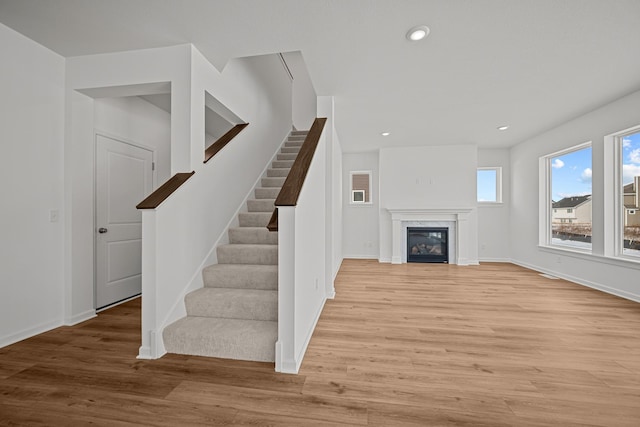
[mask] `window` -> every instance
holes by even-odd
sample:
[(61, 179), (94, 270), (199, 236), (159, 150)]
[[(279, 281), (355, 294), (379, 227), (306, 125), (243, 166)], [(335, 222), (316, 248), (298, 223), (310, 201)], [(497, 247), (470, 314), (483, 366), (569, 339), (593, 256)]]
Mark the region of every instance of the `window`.
[(586, 143), (541, 158), (541, 181), (540, 244), (560, 247), (574, 250), (591, 251), (592, 223), (592, 183), (592, 154), (591, 143)]
[(640, 257), (640, 218), (636, 213), (640, 206), (640, 130), (636, 129), (630, 133), (619, 135), (617, 139), (617, 150), (619, 154), (618, 170), (619, 178), (616, 182), (620, 188), (616, 191), (619, 196), (618, 201), (622, 218), (618, 218), (619, 225), (616, 227), (619, 239), (619, 250), (622, 255)]
[(480, 203), (502, 203), (502, 167), (483, 167), (477, 169), (477, 201)]
[(371, 195), (371, 171), (351, 171), (350, 176), (351, 189), (350, 196), (350, 203), (355, 204), (372, 204)]

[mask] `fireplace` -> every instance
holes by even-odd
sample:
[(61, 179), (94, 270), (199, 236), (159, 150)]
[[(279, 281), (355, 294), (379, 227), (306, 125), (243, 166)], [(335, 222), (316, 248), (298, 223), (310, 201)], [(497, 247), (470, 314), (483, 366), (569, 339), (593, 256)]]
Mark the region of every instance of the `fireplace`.
[(438, 227), (407, 227), (407, 262), (438, 263), (449, 263), (448, 252), (448, 228)]

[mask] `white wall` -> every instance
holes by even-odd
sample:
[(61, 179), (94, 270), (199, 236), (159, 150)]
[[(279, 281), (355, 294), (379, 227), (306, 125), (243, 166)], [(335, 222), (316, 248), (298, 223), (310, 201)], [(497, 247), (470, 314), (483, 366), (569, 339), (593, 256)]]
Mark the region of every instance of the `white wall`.
[(94, 103), (94, 125), (96, 132), (104, 134), (121, 140), (148, 148), (154, 151), (154, 160), (156, 164), (156, 173), (154, 185), (154, 189), (168, 180), (171, 176), (170, 139), (170, 114), (139, 97), (121, 97), (117, 98), (104, 98), (96, 99)]
[[(380, 208), (379, 201), (379, 156), (377, 151), (357, 153), (344, 153), (342, 157), (342, 195), (343, 217), (343, 253), (345, 258), (354, 258), (377, 259), (380, 253), (379, 244), (379, 212)], [(371, 204), (350, 204), (350, 175), (351, 171), (372, 171)]]
[(317, 114), (317, 96), (314, 88), (301, 52), (292, 52), (284, 53), (283, 56), (293, 76), (293, 81), (292, 104), (293, 108), (292, 112), (293, 126), (299, 130), (309, 130)]
[(506, 149), (478, 149), (478, 167), (502, 167), (502, 203), (490, 204), (478, 204), (478, 229), (479, 261), (509, 262), (511, 257), (509, 245), (510, 235), (510, 169), (510, 151)]
[[(192, 157), (190, 115), (191, 108), (190, 79), (190, 69), (191, 45), (182, 45), (173, 47), (66, 58), (65, 138), (65, 210), (67, 214), (65, 224), (65, 323), (72, 324), (92, 316), (94, 312), (94, 282), (93, 255), (94, 227), (93, 221), (94, 199), (93, 175), (94, 151), (94, 99), (87, 94), (99, 97), (151, 94), (167, 92), (147, 92), (154, 84), (171, 90), (171, 174), (191, 170)], [(204, 107), (200, 112), (204, 117)]]
[[(63, 176), (64, 162), (64, 83), (65, 59), (1, 24), (0, 25), (0, 50), (4, 59), (0, 68), (0, 142), (2, 149), (0, 160), (0, 178), (3, 183), (1, 192), (2, 206), (0, 228), (1, 241), (0, 250), (0, 347), (60, 325), (63, 321), (64, 305), (64, 250), (63, 229), (65, 221)], [(50, 210), (56, 210), (59, 216), (57, 222), (50, 222)]]
[(471, 208), (468, 219), (470, 234), (469, 239), (468, 258), (470, 263), (478, 263), (477, 230), (476, 187), (477, 159), (477, 146), (466, 145), (390, 148), (381, 148), (379, 155), (380, 247), (380, 260), (390, 262), (392, 255), (391, 226), (391, 217), (387, 209)]
[[(605, 233), (611, 233), (613, 228), (605, 225), (605, 209), (613, 211), (611, 206), (604, 207), (605, 193), (604, 181), (605, 177), (605, 136), (640, 124), (640, 92), (636, 92), (515, 146), (511, 150), (511, 197), (510, 250), (513, 261), (519, 264), (638, 301), (640, 297), (639, 263), (617, 261), (604, 257)], [(583, 255), (565, 251), (540, 248), (538, 244), (539, 180), (539, 157), (588, 141), (592, 141), (593, 245), (593, 255)]]

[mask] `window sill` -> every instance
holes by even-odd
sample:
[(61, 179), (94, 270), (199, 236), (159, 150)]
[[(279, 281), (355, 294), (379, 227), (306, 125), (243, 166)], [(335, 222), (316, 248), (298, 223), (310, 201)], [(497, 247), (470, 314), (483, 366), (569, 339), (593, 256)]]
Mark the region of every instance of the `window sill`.
[(477, 202), (478, 207), (491, 207), (495, 208), (497, 207), (501, 207), (505, 206), (504, 202)]
[(640, 259), (637, 259), (626, 256), (615, 257), (593, 254), (592, 252), (584, 251), (573, 248), (567, 248), (556, 246), (542, 245), (538, 245), (539, 249), (545, 252), (564, 255), (567, 256), (588, 261), (596, 261), (615, 266), (629, 268), (640, 269)]
[(373, 205), (373, 203), (372, 202), (360, 203), (349, 202), (349, 206), (360, 207), (372, 207)]

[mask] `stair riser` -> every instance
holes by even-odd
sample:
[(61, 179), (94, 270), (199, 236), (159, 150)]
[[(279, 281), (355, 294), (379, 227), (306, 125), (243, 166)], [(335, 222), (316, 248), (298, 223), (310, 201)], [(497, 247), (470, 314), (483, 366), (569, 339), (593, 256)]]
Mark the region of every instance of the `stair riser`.
[(277, 154), (277, 160), (295, 160), (296, 156), (296, 154), (283, 154), (279, 153), (281, 154)]
[[(164, 329), (163, 336), (165, 348), (170, 353), (255, 361), (266, 362), (273, 362), (275, 358), (275, 343), (277, 339), (277, 322), (240, 321), (231, 319), (185, 318), (170, 325)], [(236, 332), (236, 325), (239, 325)]]
[(276, 199), (280, 191), (280, 188), (256, 188), (255, 191), (255, 198), (258, 199)]
[(281, 149), (281, 153), (284, 154), (298, 154), (300, 150), (300, 147), (284, 147), (282, 148)]
[(268, 244), (277, 245), (278, 241), (278, 233), (269, 231), (266, 227), (252, 228), (254, 227), (239, 227), (229, 229), (229, 242), (232, 244)]
[(272, 162), (272, 168), (286, 168), (290, 169), (293, 165), (294, 161), (292, 160), (277, 160)]
[(285, 177), (289, 174), (290, 168), (279, 168), (275, 169), (271, 168), (267, 170), (267, 177)]
[(275, 199), (248, 199), (247, 202), (247, 207), (249, 212), (273, 212)]
[(285, 178), (286, 177), (267, 177), (261, 179), (261, 183), (262, 187), (276, 187), (280, 188), (284, 184)]
[(277, 265), (278, 261), (278, 247), (275, 245), (240, 245), (236, 246), (230, 245), (226, 245), (216, 248), (217, 252), (218, 263), (223, 264), (248, 264), (271, 265)]
[(188, 316), (254, 320), (277, 321), (277, 291), (264, 291), (229, 289), (221, 289), (205, 288), (189, 294), (185, 297), (186, 312)]
[(242, 269), (230, 271), (224, 268), (207, 268), (203, 270), (203, 281), (205, 287), (231, 288), (238, 289), (276, 290), (278, 286), (278, 280), (277, 269), (261, 270), (258, 271), (254, 268), (248, 266)]
[(304, 141), (303, 140), (297, 141), (293, 140), (295, 141), (289, 141), (285, 142), (284, 147), (300, 147), (302, 146)]
[(240, 227), (266, 227), (271, 217), (272, 213), (262, 212), (249, 212), (247, 213), (241, 213), (238, 215), (239, 223)]

